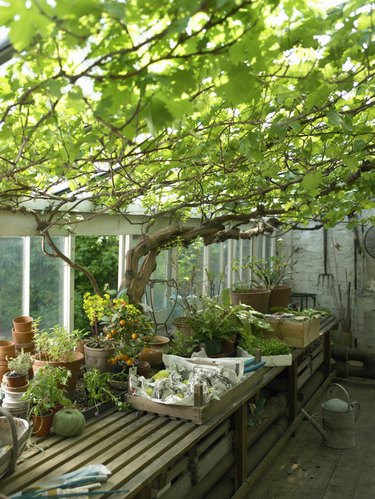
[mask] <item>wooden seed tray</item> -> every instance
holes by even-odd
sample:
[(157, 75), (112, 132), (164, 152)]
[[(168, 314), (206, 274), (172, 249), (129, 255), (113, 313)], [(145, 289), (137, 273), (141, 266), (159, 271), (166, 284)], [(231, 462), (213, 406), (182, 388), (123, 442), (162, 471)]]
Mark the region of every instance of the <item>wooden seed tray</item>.
[(220, 400), (216, 400), (204, 405), (199, 405), (199, 401), (193, 406), (185, 406), (159, 403), (134, 395), (128, 395), (127, 398), (132, 407), (138, 410), (190, 421), (196, 424), (202, 424), (213, 417), (218, 415), (225, 409), (244, 395), (262, 380), (264, 373), (264, 369), (259, 369), (249, 374), (245, 374), (241, 382), (223, 394)]

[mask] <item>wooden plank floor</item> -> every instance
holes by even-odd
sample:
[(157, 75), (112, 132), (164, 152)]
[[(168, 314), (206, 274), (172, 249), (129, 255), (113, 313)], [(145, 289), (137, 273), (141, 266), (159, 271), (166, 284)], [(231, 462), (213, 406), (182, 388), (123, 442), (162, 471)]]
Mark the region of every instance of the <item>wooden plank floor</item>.
[[(346, 388), (352, 401), (358, 401), (361, 406), (358, 419), (355, 425), (355, 434), (356, 446), (350, 449), (339, 450), (326, 447), (322, 442), (322, 438), (309, 422), (304, 420), (298, 427), (294, 436), (287, 442), (282, 451), (254, 485), (248, 497), (252, 499), (288, 499), (292, 498), (315, 499), (374, 499), (375, 493), (375, 380), (348, 379), (336, 381)], [(320, 405), (325, 399), (325, 393), (315, 408), (318, 420), (321, 415)], [(339, 392), (334, 392), (333, 397), (339, 396)]]

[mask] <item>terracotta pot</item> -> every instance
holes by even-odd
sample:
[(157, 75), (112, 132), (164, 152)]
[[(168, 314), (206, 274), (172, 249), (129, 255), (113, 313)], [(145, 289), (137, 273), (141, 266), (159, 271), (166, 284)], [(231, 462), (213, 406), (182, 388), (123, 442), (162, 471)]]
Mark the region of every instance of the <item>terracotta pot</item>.
[(4, 382), (4, 380), (3, 378), (2, 388), (4, 392), (15, 393), (22, 393), (26, 391), (28, 387), (29, 383), (30, 382), (26, 380), (25, 384), (23, 385), (18, 386), (14, 387), (10, 386)]
[(32, 331), (22, 332), (24, 331), (16, 331), (13, 327), (12, 332), (13, 339), (16, 345), (25, 344), (33, 344), (34, 336), (34, 332)]
[(109, 358), (114, 352), (114, 348), (107, 349), (90, 347), (85, 342), (84, 347), (84, 352), (85, 364), (87, 368), (92, 369), (94, 368), (99, 370), (101, 372), (113, 372), (114, 367), (107, 363)]
[(283, 308), (287, 308), (289, 304), (289, 299), (291, 292), (291, 286), (285, 285), (276, 285), (271, 290), (268, 307), (268, 311), (272, 313), (272, 308), (276, 307)]
[(139, 356), (139, 360), (148, 362), (153, 368), (160, 368), (164, 366), (162, 359), (162, 354), (167, 353), (169, 346), (170, 338), (163, 336), (156, 336), (147, 341), (147, 347), (141, 352)]
[(238, 292), (232, 291), (231, 294), (232, 302), (234, 305), (241, 304), (252, 306), (256, 310), (262, 313), (267, 313), (270, 294), (271, 293), (270, 289), (256, 288), (246, 291), (248, 292)]
[(48, 414), (41, 416), (32, 415), (33, 425), (33, 431), (32, 433), (36, 436), (44, 436), (48, 434), (51, 428), (54, 414), (53, 410), (52, 412), (51, 410)]
[(33, 369), (34, 375), (39, 368), (46, 365), (50, 365), (54, 367), (62, 366), (66, 368), (71, 371), (71, 377), (69, 377), (67, 385), (67, 391), (72, 392), (76, 387), (77, 382), (83, 358), (83, 356), (80, 352), (74, 351), (74, 361), (63, 362), (65, 361), (55, 362), (45, 360), (38, 354), (33, 355), (32, 358), (34, 361), (33, 365)]
[(139, 361), (138, 365), (137, 366), (137, 374), (140, 376), (144, 376), (145, 378), (149, 378), (152, 376), (152, 372), (151, 365), (146, 361)]
[(16, 354), (15, 349), (15, 345), (14, 341), (4, 340), (0, 340), (0, 362), (4, 363), (7, 362), (7, 359), (15, 357)]
[(228, 340), (222, 340), (221, 345), (221, 350), (224, 355), (224, 356), (232, 354), (235, 350), (235, 339), (233, 340), (226, 339)]
[(7, 362), (0, 362), (0, 383), (3, 379), (3, 377), (6, 373), (10, 371), (10, 368), (9, 370)]
[(13, 324), (15, 331), (20, 332), (31, 332), (32, 330), (32, 326), (33, 318), (29, 316), (20, 316), (13, 319)]
[(19, 343), (21, 344), (16, 343), (15, 345), (16, 349), (16, 353), (20, 353), (23, 349), (24, 352), (35, 353), (35, 343), (33, 342), (29, 343)]
[(88, 342), (87, 338), (86, 340), (78, 340), (76, 346), (76, 351), (78, 351), (84, 354), (84, 344)]
[(194, 335), (194, 332), (191, 327), (189, 323), (189, 317), (185, 316), (180, 316), (182, 317), (178, 317), (173, 320), (173, 325), (175, 329), (176, 330), (180, 331), (183, 335), (189, 337)]
[(9, 388), (21, 387), (26, 385), (27, 383), (27, 375), (8, 376), (7, 372), (3, 377), (3, 381), (5, 381)]

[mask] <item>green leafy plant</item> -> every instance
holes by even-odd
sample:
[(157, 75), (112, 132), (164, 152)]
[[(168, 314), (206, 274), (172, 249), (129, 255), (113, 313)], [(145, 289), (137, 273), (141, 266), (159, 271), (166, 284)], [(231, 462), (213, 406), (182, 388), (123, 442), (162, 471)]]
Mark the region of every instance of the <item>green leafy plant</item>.
[(146, 340), (155, 335), (154, 325), (150, 318), (141, 311), (139, 307), (128, 303), (124, 298), (114, 298), (107, 309), (107, 314), (102, 319), (103, 330), (107, 340), (112, 341), (115, 349), (114, 355), (109, 363), (124, 362), (129, 366), (133, 366), (140, 352), (145, 348)]
[[(21, 216), (34, 216), (48, 245), (54, 245), (49, 231), (66, 220), (68, 231), (85, 220), (76, 213), (83, 199), (96, 207), (87, 219), (112, 211), (126, 217), (137, 200), (153, 223), (142, 222), (142, 236), (128, 254), (129, 267), (124, 284), (133, 303), (140, 303), (149, 276), (155, 271), (155, 256), (163, 247), (172, 247), (178, 239), (187, 246), (202, 235), (205, 244), (254, 236), (281, 226), (303, 228), (309, 222), (331, 226), (347, 218), (353, 225), (352, 213), (370, 209), (373, 192), (372, 123), (373, 74), (368, 65), (372, 55), (372, 4), (352, 1), (323, 13), (315, 2), (255, 2), (244, 0), (207, 2), (157, 2), (152, 9), (149, 2), (108, 2), (89, 0), (83, 9), (71, 9), (69, 2), (47, 2), (44, 10), (37, 1), (19, 9), (20, 22), (15, 22), (11, 3), (4, 9), (3, 23), (14, 46), (13, 59), (1, 77), (3, 118), (2, 135), (2, 209), (16, 212)], [(49, 212), (20, 209), (20, 192), (25, 200), (38, 196), (49, 208)], [(37, 44), (31, 31), (19, 28), (29, 18), (39, 27)], [(169, 228), (155, 222), (158, 214), (171, 221)], [(92, 83), (96, 94), (81, 85), (83, 77)], [(127, 25), (134, 30), (125, 30), (120, 22), (126, 16)], [(141, 35), (141, 43), (135, 42), (133, 31)], [(50, 43), (51, 32), (60, 43)], [(192, 209), (198, 216), (191, 224)], [(363, 214), (370, 223), (373, 215)]]
[(172, 355), (176, 355), (184, 357), (190, 357), (193, 352), (196, 351), (199, 344), (199, 340), (193, 336), (185, 336), (181, 331), (176, 330), (170, 343), (168, 353)]
[(23, 376), (28, 374), (29, 370), (31, 369), (33, 364), (33, 360), (30, 352), (26, 352), (22, 349), (20, 353), (16, 357), (12, 358), (7, 361), (8, 367), (12, 373)]
[(76, 343), (76, 338), (75, 333), (69, 331), (62, 326), (57, 324), (48, 331), (44, 330), (37, 330), (34, 334), (34, 338), (36, 350), (41, 359), (54, 362), (59, 361), (70, 361), (74, 360), (74, 350)]
[(256, 337), (257, 336), (250, 336), (242, 337), (238, 345), (252, 355), (257, 348), (261, 351), (261, 355), (265, 356), (280, 355), (286, 355), (291, 353), (290, 347), (282, 341), (278, 339), (264, 339)]
[(271, 290), (274, 286), (287, 283), (292, 273), (292, 258), (299, 249), (295, 250), (286, 258), (280, 255), (276, 255), (272, 256), (267, 259), (259, 259), (250, 257), (246, 258), (241, 264), (238, 259), (232, 260), (232, 270), (236, 272), (242, 271), (242, 274), (245, 270), (250, 278), (246, 281), (240, 281), (233, 284), (232, 289), (239, 292), (258, 287), (263, 287)]
[(275, 308), (273, 314), (280, 318), (299, 321), (301, 320), (305, 320), (313, 318), (320, 318), (332, 314), (328, 311), (308, 308), (301, 310), (297, 310), (281, 308)]
[(236, 335), (241, 327), (241, 324), (235, 314), (232, 307), (225, 307), (217, 302), (218, 301), (205, 297), (201, 297), (202, 304), (202, 308), (192, 315), (189, 321), (191, 327), (194, 333), (194, 338), (200, 342), (215, 339), (226, 340)]
[(253, 331), (257, 331), (260, 329), (270, 329), (270, 325), (263, 319), (263, 314), (245, 305), (227, 305), (221, 304), (217, 301), (206, 297), (201, 297), (202, 305), (202, 309), (190, 318), (189, 322), (194, 333), (194, 338), (202, 342), (216, 338), (222, 340), (230, 339), (238, 333), (244, 330), (248, 332)]
[(114, 375), (110, 373), (106, 372), (103, 373), (96, 369), (91, 369), (85, 372), (83, 377), (84, 385), (87, 394), (88, 404), (97, 408), (100, 403), (110, 400), (121, 410), (129, 410), (129, 405), (123, 401), (121, 395), (117, 395), (110, 389), (109, 382)]
[(48, 365), (38, 369), (30, 382), (26, 391), (22, 397), (23, 400), (29, 400), (30, 406), (30, 413), (39, 416), (47, 414), (50, 410), (60, 406), (65, 407), (73, 405), (66, 395), (65, 389), (68, 379), (70, 376), (70, 371), (63, 367), (53, 367)]

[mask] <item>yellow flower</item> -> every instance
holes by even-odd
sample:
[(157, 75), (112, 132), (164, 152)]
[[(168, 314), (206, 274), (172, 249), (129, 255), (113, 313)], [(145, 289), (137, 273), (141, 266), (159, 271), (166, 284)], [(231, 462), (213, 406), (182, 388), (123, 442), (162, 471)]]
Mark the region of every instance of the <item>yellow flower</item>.
[(132, 339), (135, 340), (139, 337), (138, 336), (136, 333), (133, 333), (131, 336)]

